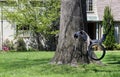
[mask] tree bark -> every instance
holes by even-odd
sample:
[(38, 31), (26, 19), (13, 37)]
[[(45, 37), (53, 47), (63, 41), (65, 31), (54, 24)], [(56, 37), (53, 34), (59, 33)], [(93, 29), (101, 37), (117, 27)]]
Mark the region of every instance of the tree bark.
[(51, 63), (62, 64), (68, 64), (75, 65), (79, 63), (85, 64), (83, 63), (86, 63), (87, 64), (91, 62), (91, 60), (88, 56), (87, 53), (87, 49), (86, 45), (87, 46), (85, 42), (80, 38), (76, 40), (74, 38), (74, 34), (76, 31), (83, 30), (87, 31), (86, 22), (86, 0), (61, 0), (61, 9), (60, 26), (60, 31), (59, 35), (57, 48), (54, 56), (51, 61)]

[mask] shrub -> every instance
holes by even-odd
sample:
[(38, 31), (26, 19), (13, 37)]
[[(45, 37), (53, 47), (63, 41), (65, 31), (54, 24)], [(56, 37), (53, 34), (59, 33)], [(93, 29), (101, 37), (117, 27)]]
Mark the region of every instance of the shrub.
[(9, 50), (13, 50), (13, 41), (11, 41), (8, 39), (6, 39), (3, 43), (3, 50), (8, 51)]
[(19, 38), (15, 44), (15, 50), (18, 51), (26, 51), (27, 49), (26, 50), (26, 45), (23, 39), (24, 38)]
[(114, 49), (116, 50), (120, 50), (120, 44), (116, 43), (114, 45)]

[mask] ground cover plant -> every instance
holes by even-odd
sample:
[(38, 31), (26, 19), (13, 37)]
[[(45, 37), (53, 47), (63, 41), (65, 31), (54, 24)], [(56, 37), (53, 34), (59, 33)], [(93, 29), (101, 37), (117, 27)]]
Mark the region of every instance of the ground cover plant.
[[(53, 57), (54, 53), (55, 52), (39, 52), (35, 51), (37, 52), (0, 52), (0, 77), (119, 77), (120, 75), (120, 71), (119, 66), (120, 68), (120, 51), (109, 51), (107, 52), (105, 58), (101, 60), (105, 64), (104, 66), (93, 64), (88, 64), (80, 65), (77, 67), (72, 67), (68, 65), (53, 65), (49, 64), (51, 58)], [(99, 55), (99, 52), (98, 53)]]

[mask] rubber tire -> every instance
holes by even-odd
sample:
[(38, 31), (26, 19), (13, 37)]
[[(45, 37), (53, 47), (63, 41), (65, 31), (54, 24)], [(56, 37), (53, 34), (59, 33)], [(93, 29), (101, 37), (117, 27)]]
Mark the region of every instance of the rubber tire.
[[(106, 51), (103, 45), (99, 44), (95, 44), (97, 43), (90, 45), (89, 49), (88, 50), (88, 54), (90, 58), (97, 61), (103, 59), (106, 53)], [(95, 45), (99, 45), (101, 48), (103, 52), (101, 56), (98, 58), (96, 58), (92, 57), (92, 53), (91, 48)]]

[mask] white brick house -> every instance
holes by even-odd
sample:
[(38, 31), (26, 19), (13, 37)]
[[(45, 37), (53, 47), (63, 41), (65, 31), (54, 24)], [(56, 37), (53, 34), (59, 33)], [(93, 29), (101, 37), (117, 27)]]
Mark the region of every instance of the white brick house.
[[(4, 20), (3, 21), (0, 21), (0, 50), (2, 49), (2, 44), (5, 40), (10, 39), (8, 40), (13, 40), (14, 38), (15, 32), (16, 34), (15, 29), (15, 25), (10, 24), (8, 21)], [(1, 24), (1, 22), (3, 22), (3, 24)]]
[[(102, 28), (101, 24), (100, 24), (103, 18), (104, 12), (104, 11), (105, 6), (110, 6), (112, 11), (113, 17), (114, 15), (115, 29), (115, 34), (116, 42), (119, 43), (120, 43), (120, 0), (86, 0), (87, 8), (87, 14), (88, 28), (88, 32), (91, 38), (94, 39), (100, 39), (102, 35)], [(14, 36), (16, 32), (16, 26), (13, 24), (11, 24), (5, 20), (2, 20), (2, 14), (1, 16), (2, 11), (0, 9), (0, 51), (2, 48), (2, 43), (5, 42), (3, 41), (7, 39), (12, 40), (14, 39)], [(6, 0), (0, 0), (0, 2), (4, 1)]]

